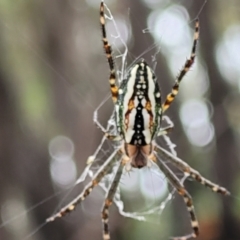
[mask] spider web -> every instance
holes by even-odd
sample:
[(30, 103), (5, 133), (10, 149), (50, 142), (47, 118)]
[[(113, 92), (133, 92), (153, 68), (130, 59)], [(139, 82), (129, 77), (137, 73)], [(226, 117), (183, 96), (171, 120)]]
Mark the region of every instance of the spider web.
[[(155, 71), (157, 64), (156, 57), (160, 50), (158, 44), (154, 43), (145, 51), (139, 56), (129, 65), (127, 62), (128, 53), (129, 53), (127, 44), (124, 40), (118, 28), (118, 25), (108, 6), (105, 3), (105, 17), (107, 21), (106, 28), (108, 24), (112, 25), (111, 31), (107, 31), (109, 41), (112, 46), (114, 54), (115, 66), (118, 65), (117, 72), (118, 85), (120, 85), (122, 80), (126, 78), (127, 73), (131, 66), (143, 56), (147, 53), (153, 50), (152, 61), (153, 70)], [(143, 210), (131, 211), (125, 210), (125, 205), (122, 199), (122, 192), (124, 193), (123, 187), (124, 183), (120, 182), (114, 197), (114, 202), (119, 212), (122, 216), (134, 219), (140, 221), (151, 221), (151, 217), (154, 215), (160, 216), (167, 205), (174, 197), (175, 190), (169, 186), (164, 188), (164, 185), (168, 186), (168, 182), (164, 174), (153, 164), (149, 170), (151, 174), (158, 175), (158, 180), (162, 188), (162, 193), (157, 197), (160, 202), (152, 204)], [(86, 178), (88, 176), (92, 178), (97, 169), (101, 166), (102, 162), (110, 153), (112, 151), (120, 148), (120, 146), (114, 142), (109, 143), (110, 141), (104, 136), (93, 155), (89, 156), (86, 166), (82, 174), (77, 181), (76, 184), (82, 183)], [(113, 135), (116, 135), (117, 131), (115, 120), (115, 115), (113, 111), (107, 123), (105, 128), (103, 127), (98, 119), (99, 113), (106, 103), (110, 98), (110, 95), (94, 110), (94, 122), (97, 122), (105, 132), (108, 132)], [(171, 140), (169, 136), (163, 135), (160, 139), (161, 145), (165, 146), (174, 156), (178, 156), (175, 150), (176, 145)], [(114, 177), (117, 166), (115, 166), (110, 174), (109, 174), (103, 178), (99, 185), (104, 191), (106, 193)], [(163, 116), (163, 123), (167, 126), (175, 126), (168, 116)], [(188, 175), (178, 171), (177, 175), (182, 184), (187, 179)], [(139, 174), (139, 170), (134, 169), (134, 171), (129, 173), (129, 181), (134, 174)], [(197, 15), (198, 18), (207, 1), (205, 1), (202, 6)], [(152, 32), (150, 28), (142, 30), (144, 34)], [(126, 177), (126, 173), (122, 175), (122, 179)], [(146, 193), (142, 193), (147, 199)], [(153, 186), (152, 191), (156, 190)], [(118, 46), (120, 42), (121, 47)]]
[[(154, 215), (160, 215), (166, 206), (172, 199), (174, 196), (174, 190), (165, 190), (165, 196), (161, 196), (161, 203), (156, 206), (151, 206), (146, 210), (141, 211), (139, 210), (131, 212), (125, 210), (125, 204), (122, 198), (122, 194), (123, 190), (121, 190), (122, 185), (121, 183), (115, 196), (114, 201), (121, 215), (141, 221), (147, 221), (149, 216)], [(119, 146), (103, 137), (101, 141), (93, 155), (89, 156), (86, 167), (81, 175), (77, 180), (75, 185), (82, 183), (88, 176), (92, 177), (94, 173), (99, 167), (104, 159), (115, 149), (119, 147)], [(119, 54), (115, 54), (115, 58), (120, 61), (120, 66), (118, 72), (117, 70), (118, 78), (120, 81), (124, 78), (127, 71), (127, 60), (128, 48), (126, 44), (121, 36), (120, 32), (117, 27), (117, 24), (109, 9), (108, 9), (106, 5), (106, 12), (108, 21), (112, 23), (116, 30), (116, 34), (109, 35), (113, 42), (112, 42), (114, 50)], [(116, 128), (114, 116), (114, 112), (113, 111), (107, 123), (105, 129), (113, 134), (116, 133)], [(163, 143), (172, 153), (172, 154), (176, 155), (175, 146), (167, 135), (161, 136)], [(108, 188), (110, 182), (113, 177), (114, 170), (113, 168), (113, 172), (104, 178), (102, 182), (100, 183), (100, 187), (106, 192)], [(94, 112), (94, 117), (96, 120), (102, 107), (104, 107), (109, 98), (108, 97), (98, 106)], [(159, 181), (162, 182), (166, 181), (165, 177), (157, 170), (152, 165), (151, 172), (153, 174), (160, 174)], [(43, 226), (47, 223), (43, 223), (42, 225), (39, 225), (37, 229), (29, 235), (26, 239), (30, 237)], [(116, 47), (115, 41), (120, 41), (124, 47), (123, 49)], [(170, 119), (166, 116), (163, 118), (167, 125), (172, 124)], [(155, 59), (156, 55), (159, 51), (158, 49), (153, 56), (153, 64), (156, 64)], [(185, 180), (186, 176), (180, 176), (182, 182)], [(36, 207), (35, 205), (31, 208), (27, 210), (30, 211)], [(38, 206), (49, 199), (47, 199), (42, 202), (36, 205)], [(7, 220), (4, 225), (8, 224)], [(130, 173), (130, 177), (134, 174)], [(154, 44), (152, 48), (156, 47)], [(136, 60), (140, 58), (139, 56)], [(18, 215), (16, 219), (20, 216)]]
[[(153, 204), (156, 206), (148, 206), (147, 209), (140, 211), (132, 211), (134, 212), (125, 211), (125, 207), (121, 192), (123, 182), (119, 187), (118, 185), (117, 191), (114, 198), (114, 202), (117, 207), (119, 212), (122, 216), (135, 219), (139, 221), (148, 221), (150, 216), (155, 215), (159, 216), (165, 208), (166, 206), (173, 198), (175, 190), (170, 190), (170, 191), (166, 188), (167, 182), (166, 178), (162, 172), (160, 172), (159, 168), (153, 163), (150, 169), (150, 174), (158, 175), (158, 181), (162, 184), (158, 184), (163, 188), (160, 195), (161, 200), (160, 204)], [(109, 37), (110, 42), (113, 47), (113, 49), (119, 53), (118, 55), (113, 57), (120, 62), (120, 67), (117, 71), (118, 79), (119, 86), (121, 82), (125, 77), (127, 73), (127, 59), (128, 49), (127, 45), (121, 36), (121, 35), (116, 22), (109, 8), (105, 5), (106, 12), (105, 13), (105, 18), (111, 23), (115, 30), (115, 34), (111, 33)], [(106, 158), (107, 153), (109, 153), (111, 148), (116, 149), (120, 147), (119, 145), (112, 141), (112, 146), (109, 145), (109, 140), (104, 136), (101, 141), (93, 155), (89, 156), (87, 161), (87, 165), (84, 170), (82, 174), (77, 181), (76, 184), (82, 183), (88, 175), (92, 178), (95, 172), (101, 165), (101, 159)], [(117, 127), (116, 127), (114, 111), (112, 113), (107, 123), (106, 129), (102, 126), (98, 119), (99, 113), (104, 106), (107, 101), (110, 97), (108, 97), (103, 101), (101, 102), (94, 112), (94, 121), (101, 125), (103, 130), (108, 132), (113, 135), (116, 135), (117, 131)], [(116, 171), (116, 165), (111, 173), (104, 177), (102, 181), (98, 184), (104, 191), (106, 193)], [(167, 135), (163, 135), (162, 138), (164, 144), (174, 156), (178, 156), (175, 150), (175, 145)], [(173, 126), (173, 124), (169, 117), (163, 115), (163, 122), (168, 126)], [(154, 66), (153, 68), (155, 71), (156, 63), (156, 55), (160, 52), (157, 50), (152, 57), (152, 61)], [(135, 170), (134, 168), (133, 172), (128, 173), (130, 181), (133, 174), (139, 174), (140, 170)], [(121, 43), (124, 49), (120, 49), (115, 46), (117, 41)], [(187, 177), (182, 174), (181, 179), (182, 183)], [(122, 177), (122, 178), (126, 178), (126, 171)], [(105, 146), (103, 145), (107, 145), (108, 149), (104, 150)], [(156, 48), (155, 44), (150, 48)], [(135, 63), (140, 57), (139, 57), (133, 62)], [(152, 190), (155, 191), (154, 187)], [(146, 53), (144, 51), (143, 55)], [(108, 33), (109, 36), (109, 30)]]

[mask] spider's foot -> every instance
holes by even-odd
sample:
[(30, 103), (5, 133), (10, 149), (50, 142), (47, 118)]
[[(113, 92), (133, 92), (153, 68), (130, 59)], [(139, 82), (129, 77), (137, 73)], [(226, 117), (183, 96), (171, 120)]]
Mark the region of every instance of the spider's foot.
[[(226, 188), (222, 187), (217, 187), (219, 188), (215, 191), (217, 192), (227, 196), (231, 195), (231, 194)], [(214, 191), (214, 190), (213, 189), (213, 191)]]
[(211, 188), (213, 192), (219, 193), (226, 196), (230, 195), (230, 192), (225, 188), (215, 184), (210, 184), (206, 182), (204, 185)]

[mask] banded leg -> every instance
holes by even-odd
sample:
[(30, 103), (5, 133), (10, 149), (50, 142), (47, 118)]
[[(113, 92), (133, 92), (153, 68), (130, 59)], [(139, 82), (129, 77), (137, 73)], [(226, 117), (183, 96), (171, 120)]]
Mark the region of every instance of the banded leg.
[(108, 240), (110, 239), (110, 235), (108, 222), (109, 218), (109, 208), (112, 204), (113, 199), (117, 189), (123, 171), (124, 165), (122, 162), (120, 162), (116, 173), (113, 181), (107, 193), (107, 194), (102, 210), (102, 214), (103, 232), (103, 240)]
[(191, 177), (195, 180), (199, 182), (203, 185), (211, 189), (212, 191), (220, 193), (224, 195), (230, 195), (230, 193), (227, 189), (216, 184), (205, 178), (197, 171), (189, 166), (189, 165), (179, 158), (173, 155), (172, 154), (161, 147), (157, 145), (155, 145), (155, 151), (157, 147), (158, 156), (159, 155), (162, 159), (166, 159), (169, 160), (172, 164), (185, 173)]
[(112, 170), (114, 162), (116, 161), (116, 156), (119, 149), (116, 149), (106, 161), (93, 177), (92, 181), (88, 184), (86, 186), (82, 192), (73, 200), (67, 205), (64, 207), (58, 212), (47, 219), (46, 218), (46, 222), (51, 222), (55, 220), (56, 218), (60, 218), (64, 216), (68, 213), (74, 210), (78, 204), (80, 204), (91, 192), (95, 186), (97, 186), (104, 176), (106, 175)]
[(193, 230), (193, 232), (185, 236), (179, 237), (174, 237), (171, 239), (176, 240), (185, 240), (193, 238), (196, 238), (199, 234), (199, 226), (195, 213), (193, 204), (192, 199), (190, 195), (187, 191), (183, 185), (176, 176), (166, 164), (160, 160), (157, 160), (155, 161), (158, 166), (165, 175), (170, 182), (171, 184), (183, 198), (190, 216), (191, 222), (191, 226)]
[(100, 21), (102, 32), (102, 37), (103, 45), (108, 62), (110, 70), (110, 72), (109, 81), (111, 90), (112, 98), (113, 102), (115, 103), (117, 102), (118, 92), (118, 88), (116, 84), (116, 76), (112, 54), (112, 50), (110, 44), (108, 43), (106, 31), (105, 24), (104, 6), (104, 2), (102, 1), (100, 5)]
[(173, 85), (171, 93), (168, 94), (165, 101), (162, 105), (162, 109), (163, 113), (168, 109), (170, 105), (174, 100), (179, 90), (179, 85), (181, 81), (190, 68), (193, 64), (195, 59), (196, 53), (197, 41), (199, 37), (199, 20), (197, 19), (195, 23), (195, 26), (194, 39), (191, 54), (189, 59), (187, 59), (175, 82), (174, 87)]

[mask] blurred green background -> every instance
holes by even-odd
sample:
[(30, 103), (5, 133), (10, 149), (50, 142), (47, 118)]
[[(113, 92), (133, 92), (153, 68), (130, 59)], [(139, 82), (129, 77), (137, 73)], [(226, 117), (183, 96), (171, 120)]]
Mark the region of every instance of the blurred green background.
[[(46, 201), (42, 201), (72, 185), (84, 168), (88, 156), (92, 154), (99, 144), (102, 134), (94, 125), (92, 119), (94, 110), (109, 95), (108, 74), (108, 65), (102, 48), (99, 18), (99, 0), (53, 0), (49, 1), (37, 0), (0, 0), (0, 219), (0, 239), (7, 240), (31, 239), (76, 240), (84, 239), (95, 240), (102, 239), (100, 211), (103, 200), (103, 192), (98, 187), (83, 205), (68, 217), (41, 227), (45, 219), (53, 213), (62, 201), (66, 202), (73, 197), (83, 188), (75, 189), (68, 198), (62, 193)], [(105, 2), (110, 9), (118, 28), (117, 34), (112, 20), (107, 22), (108, 35), (116, 57), (124, 53), (125, 48), (117, 35), (119, 34), (128, 47), (128, 65), (141, 55), (154, 67), (157, 61), (156, 73), (164, 97), (169, 92), (175, 78), (191, 50), (195, 17), (199, 17), (201, 28), (196, 63), (180, 87), (180, 94), (167, 113), (175, 123), (175, 129), (170, 135), (179, 156), (211, 180), (225, 187), (233, 194), (230, 198), (213, 193), (199, 184), (191, 181), (185, 181), (187, 188), (192, 195), (200, 225), (201, 234), (198, 240), (240, 240), (240, 180), (239, 176), (240, 100), (240, 0), (180, 0), (138, 0), (126, 1), (109, 0)], [(173, 200), (169, 201), (163, 213), (148, 222), (140, 222), (122, 217), (114, 205), (110, 212), (110, 226), (112, 239), (122, 240), (166, 239), (170, 236), (183, 235), (190, 231), (190, 223), (186, 209), (181, 198), (175, 194)], [(143, 182), (131, 179), (131, 175), (124, 181), (123, 188), (130, 185), (123, 195), (127, 209), (137, 211), (144, 207), (145, 203), (152, 204), (161, 203), (161, 199), (157, 197), (158, 185), (151, 176)], [(109, 100), (101, 109), (99, 116), (102, 124), (106, 124), (114, 105)], [(150, 193), (143, 189), (139, 197), (133, 196), (134, 189), (147, 180), (151, 183)], [(117, 69), (121, 68), (121, 58), (117, 58)], [(99, 158), (103, 161), (107, 145)], [(151, 203), (147, 194), (152, 194)], [(159, 178), (159, 186), (164, 181)]]

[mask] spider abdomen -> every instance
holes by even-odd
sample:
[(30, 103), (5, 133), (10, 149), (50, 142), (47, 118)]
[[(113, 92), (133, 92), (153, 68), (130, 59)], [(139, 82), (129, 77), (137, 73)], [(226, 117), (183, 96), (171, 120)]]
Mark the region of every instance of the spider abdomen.
[(143, 146), (150, 144), (157, 130), (160, 125), (161, 115), (161, 101), (159, 89), (154, 72), (143, 59), (132, 67), (129, 72), (126, 81), (125, 79), (119, 89), (118, 96), (118, 100), (116, 106), (117, 123), (119, 132), (123, 137), (125, 142), (132, 145)]

